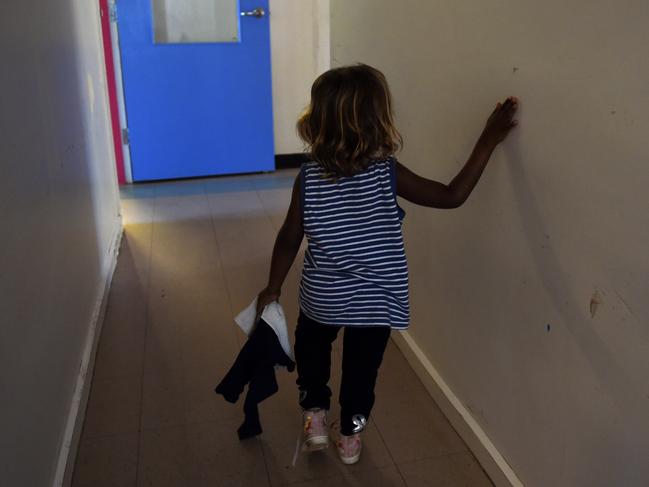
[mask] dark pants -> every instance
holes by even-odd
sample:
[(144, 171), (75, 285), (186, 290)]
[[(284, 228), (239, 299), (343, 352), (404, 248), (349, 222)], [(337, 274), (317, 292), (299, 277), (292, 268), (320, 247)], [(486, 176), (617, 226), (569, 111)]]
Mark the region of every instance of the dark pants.
[[(351, 435), (363, 420), (359, 415), (368, 421), (375, 399), (374, 390), (378, 372), (390, 334), (390, 327), (345, 327), (343, 342), (342, 380), (339, 401), (341, 408), (341, 434)], [(297, 383), (300, 390), (300, 405), (305, 409), (317, 408), (330, 409), (331, 392), (328, 383), (330, 376), (331, 352), (332, 345), (341, 327), (323, 325), (300, 313), (295, 334), (295, 354), (298, 376)]]

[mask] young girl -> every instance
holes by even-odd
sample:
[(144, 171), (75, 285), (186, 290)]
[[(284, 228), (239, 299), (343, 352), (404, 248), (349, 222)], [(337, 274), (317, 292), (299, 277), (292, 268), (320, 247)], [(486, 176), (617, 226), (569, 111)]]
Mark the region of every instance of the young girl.
[(268, 285), (258, 296), (258, 312), (280, 297), (282, 285), (306, 234), (308, 243), (299, 294), (300, 313), (295, 334), (295, 355), (304, 427), (304, 449), (312, 451), (328, 447), (326, 419), (331, 393), (329, 386), (331, 345), (340, 329), (344, 327), (342, 378), (339, 400), (341, 408), (340, 435), (336, 442), (341, 460), (348, 465), (357, 462), (361, 451), (360, 433), (366, 425), (375, 400), (374, 388), (391, 329), (403, 330), (409, 326), (408, 274), (401, 227), (404, 214), (396, 200), (397, 195), (413, 203), (434, 208), (456, 208), (464, 203), (478, 181), (494, 149), (517, 123), (513, 118), (517, 108), (517, 98), (511, 97), (496, 106), (464, 167), (448, 185), (423, 178), (411, 172), (394, 158), (403, 141), (394, 124), (389, 89), (382, 73), (366, 64), (331, 69), (319, 77), (312, 86), (310, 105), (298, 122), (298, 132), (311, 151), (313, 161), (303, 165), (294, 185), (288, 214), (275, 242)]

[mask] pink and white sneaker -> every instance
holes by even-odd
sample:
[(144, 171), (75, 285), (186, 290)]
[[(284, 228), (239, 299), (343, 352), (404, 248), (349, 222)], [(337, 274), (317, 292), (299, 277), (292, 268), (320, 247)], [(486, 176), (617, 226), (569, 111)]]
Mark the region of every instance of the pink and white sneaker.
[(334, 436), (339, 456), (342, 462), (347, 465), (355, 464), (359, 461), (362, 448), (362, 443), (360, 433), (356, 433), (350, 436), (342, 435), (340, 431), (340, 424), (337, 420), (332, 426), (332, 436)]
[(359, 432), (350, 436), (346, 436), (341, 434), (336, 443), (340, 459), (345, 464), (349, 465), (357, 463), (359, 460), (362, 448), (362, 444)]
[(328, 435), (326, 414), (326, 410), (318, 408), (303, 411), (304, 439), (302, 450), (305, 451), (316, 451), (328, 448)]

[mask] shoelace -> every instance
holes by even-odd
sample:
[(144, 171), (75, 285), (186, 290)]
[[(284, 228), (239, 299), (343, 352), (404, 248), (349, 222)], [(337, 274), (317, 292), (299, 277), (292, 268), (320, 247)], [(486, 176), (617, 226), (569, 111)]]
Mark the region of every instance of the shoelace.
[(300, 446), (302, 437), (302, 433), (300, 432), (297, 438), (296, 442), (296, 446), (293, 457), (292, 462), (293, 469), (296, 465), (297, 459), (299, 455), (300, 451)]
[[(296, 447), (293, 456), (291, 467), (295, 467), (298, 458), (301, 450), (301, 443), (302, 445), (306, 428), (302, 421), (301, 421), (298, 435), (296, 441)], [(310, 418), (309, 423), (310, 425)]]
[[(301, 420), (300, 426), (299, 433), (296, 440), (296, 445), (292, 460), (291, 466), (294, 468), (296, 464), (298, 458), (301, 451), (301, 445), (303, 442), (305, 431), (305, 426)], [(339, 432), (339, 420), (335, 420), (331, 425), (332, 429), (336, 428)]]

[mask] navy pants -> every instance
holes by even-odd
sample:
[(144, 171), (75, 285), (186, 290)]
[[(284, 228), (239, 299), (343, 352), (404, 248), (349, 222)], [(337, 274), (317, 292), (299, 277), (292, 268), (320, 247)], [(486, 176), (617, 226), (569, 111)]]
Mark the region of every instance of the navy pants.
[[(364, 422), (368, 421), (375, 401), (374, 390), (378, 372), (391, 331), (389, 327), (344, 327), (342, 377), (339, 401), (341, 408), (341, 434), (350, 435), (364, 426)], [(300, 406), (305, 409), (317, 408), (330, 409), (331, 389), (327, 386), (330, 378), (331, 353), (332, 345), (341, 327), (324, 325), (312, 320), (301, 312), (299, 317), (295, 335), (295, 354), (298, 376), (297, 382), (300, 392)]]

